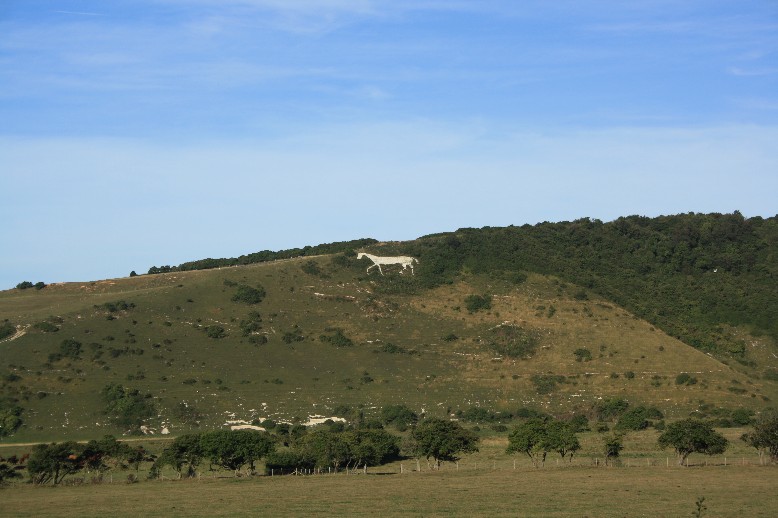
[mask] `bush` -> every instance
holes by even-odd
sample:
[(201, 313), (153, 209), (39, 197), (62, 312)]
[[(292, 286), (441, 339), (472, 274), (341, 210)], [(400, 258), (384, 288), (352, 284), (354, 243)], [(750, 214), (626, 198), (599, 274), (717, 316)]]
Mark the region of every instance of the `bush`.
[(46, 333), (59, 331), (59, 328), (55, 325), (45, 321), (34, 324), (34, 328)]
[(687, 373), (681, 373), (676, 376), (675, 383), (677, 385), (693, 385), (697, 383), (697, 378), (693, 377)]
[(543, 395), (552, 393), (557, 388), (557, 384), (565, 381), (565, 376), (557, 375), (532, 375), (531, 380), (535, 387), (537, 393)]
[(588, 349), (584, 348), (579, 348), (574, 351), (574, 353), (577, 362), (590, 361), (592, 358), (592, 353)]
[(22, 290), (34, 287), (33, 283), (29, 281), (24, 281), (16, 285), (16, 288)]
[(331, 344), (337, 347), (352, 347), (354, 344), (352, 340), (345, 335), (342, 329), (336, 328), (333, 335), (327, 335), (323, 334), (319, 336), (320, 341)]
[(266, 297), (266, 290), (261, 286), (254, 288), (243, 284), (239, 285), (236, 293), (231, 300), (235, 302), (239, 302), (251, 305), (260, 303)]
[(518, 326), (512, 325), (497, 326), (492, 331), (493, 335), (489, 344), (492, 349), (499, 354), (512, 358), (520, 358), (527, 359), (532, 357), (536, 352), (539, 342), (537, 335)]
[(480, 310), (487, 310), (491, 309), (492, 305), (492, 299), (491, 295), (477, 295), (473, 294), (467, 296), (464, 300), (465, 307), (471, 314)]
[(306, 274), (318, 277), (325, 277), (326, 275), (319, 265), (313, 260), (306, 261), (301, 267), (301, 270)]
[(219, 339), (223, 338), (227, 336), (225, 330), (222, 326), (212, 325), (205, 328), (206, 335), (210, 338)]
[(16, 332), (16, 326), (8, 322), (4, 322), (0, 327), (0, 340), (6, 338), (15, 334)]

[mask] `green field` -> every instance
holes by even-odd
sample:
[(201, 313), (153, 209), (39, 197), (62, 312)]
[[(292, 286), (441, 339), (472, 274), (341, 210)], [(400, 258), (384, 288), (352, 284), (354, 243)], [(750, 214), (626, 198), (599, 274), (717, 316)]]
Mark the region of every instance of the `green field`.
[(208, 479), (181, 481), (159, 481), (134, 484), (120, 483), (59, 488), (23, 486), (2, 490), (3, 514), (7, 516), (128, 516), (169, 514), (191, 516), (275, 515), (405, 515), (415, 516), (446, 515), (469, 516), (479, 515), (520, 516), (692, 516), (697, 498), (705, 496), (706, 516), (731, 516), (772, 517), (778, 513), (778, 503), (774, 497), (778, 471), (773, 467), (746, 466), (671, 468), (659, 467), (566, 467), (499, 469), (486, 465), (481, 468), (458, 469), (449, 466), (439, 472), (407, 472), (403, 474), (333, 475)]

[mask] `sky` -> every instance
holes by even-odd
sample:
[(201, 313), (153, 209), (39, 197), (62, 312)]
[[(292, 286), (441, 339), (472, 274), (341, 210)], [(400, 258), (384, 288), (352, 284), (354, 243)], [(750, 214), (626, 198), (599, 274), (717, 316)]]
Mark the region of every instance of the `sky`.
[(321, 0), (0, 0), (0, 290), (25, 282), (89, 281), (146, 272), (149, 267), (366, 237), (397, 241), (467, 227), (518, 225), (592, 217), (608, 222), (621, 216), (740, 211), (747, 217), (778, 214), (778, 4), (775, 0)]

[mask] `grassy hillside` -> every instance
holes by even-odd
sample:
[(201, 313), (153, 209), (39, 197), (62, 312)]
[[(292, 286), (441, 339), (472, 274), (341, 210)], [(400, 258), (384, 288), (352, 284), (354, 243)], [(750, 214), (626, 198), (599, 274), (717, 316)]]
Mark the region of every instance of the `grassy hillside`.
[[(657, 407), (671, 418), (743, 407), (759, 410), (778, 398), (777, 383), (756, 374), (778, 366), (771, 337), (748, 337), (750, 364), (727, 364), (674, 338), (590, 289), (548, 274), (502, 275), (465, 268), (446, 283), (428, 283), (429, 270), (414, 277), (389, 269), (386, 276), (365, 273), (366, 265), (347, 253), (204, 270), (182, 271), (94, 282), (51, 285), (41, 290), (13, 290), (0, 293), (0, 318), (20, 331), (0, 344), (0, 376), (5, 407), (23, 407), (23, 425), (7, 442), (89, 438), (126, 431), (103, 412), (107, 405), (100, 392), (111, 383), (138, 390), (138, 398), (153, 404), (154, 414), (142, 420), (158, 433), (165, 425), (174, 434), (195, 428), (223, 427), (228, 420), (272, 419), (304, 422), (310, 415), (375, 414), (382, 405), (404, 403), (418, 412), (441, 416), (476, 406), (513, 412), (524, 406), (561, 414), (590, 411), (595, 404), (613, 396)], [(491, 308), (468, 312), (466, 298), (477, 293), (491, 299)], [(237, 300), (247, 293), (265, 294), (256, 305)], [(687, 372), (695, 384), (676, 384), (677, 375)], [(375, 246), (376, 250), (392, 251), (392, 246)], [(421, 258), (426, 269), (436, 262)]]

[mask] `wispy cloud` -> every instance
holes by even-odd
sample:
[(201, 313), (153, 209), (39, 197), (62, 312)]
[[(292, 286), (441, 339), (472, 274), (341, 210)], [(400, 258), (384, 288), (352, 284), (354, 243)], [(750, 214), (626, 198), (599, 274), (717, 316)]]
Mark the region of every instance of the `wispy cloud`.
[(70, 11), (60, 10), (55, 10), (54, 13), (71, 15), (82, 16), (105, 16), (105, 13), (85, 12)]

